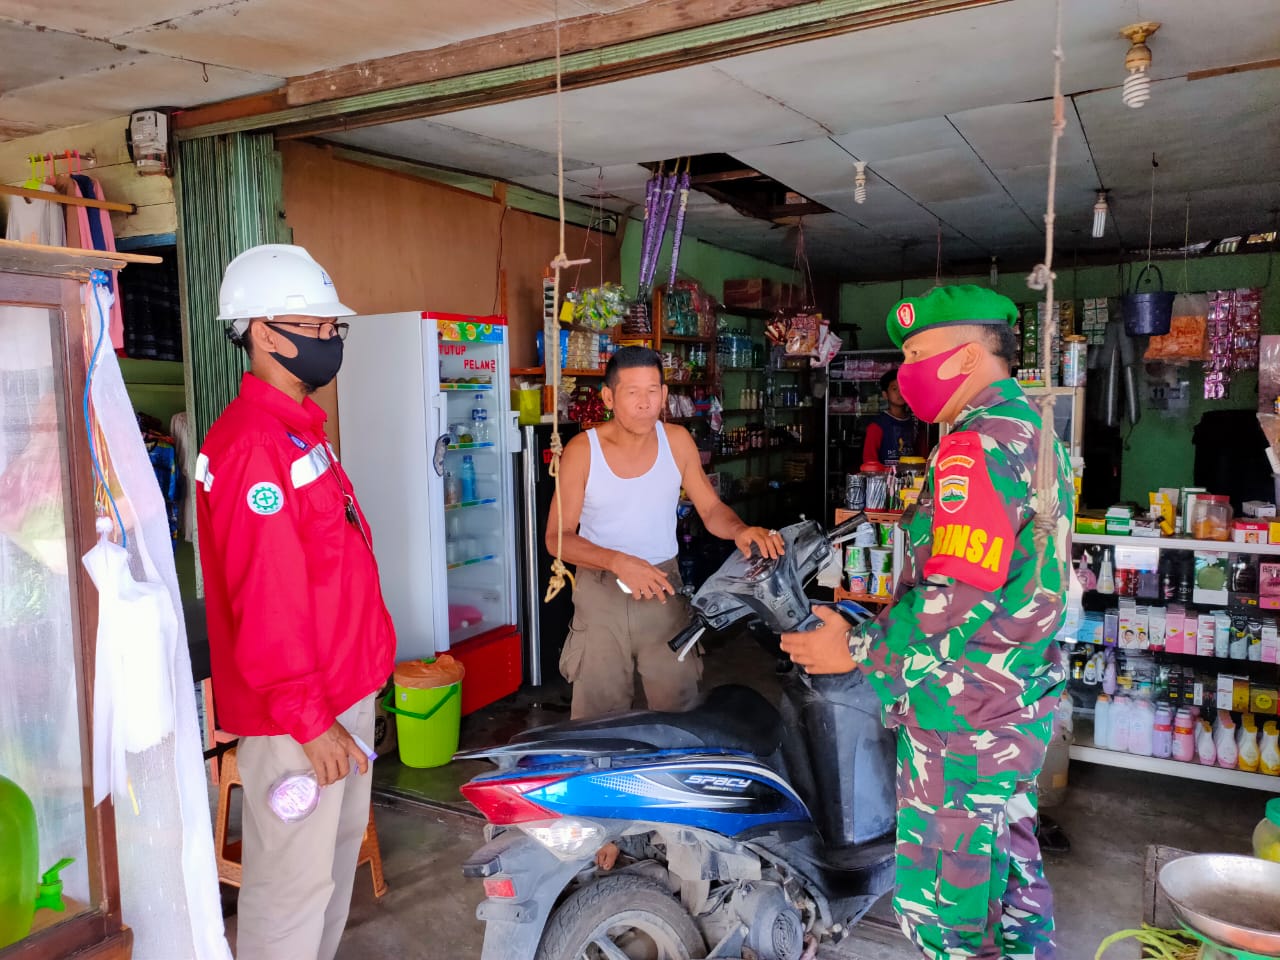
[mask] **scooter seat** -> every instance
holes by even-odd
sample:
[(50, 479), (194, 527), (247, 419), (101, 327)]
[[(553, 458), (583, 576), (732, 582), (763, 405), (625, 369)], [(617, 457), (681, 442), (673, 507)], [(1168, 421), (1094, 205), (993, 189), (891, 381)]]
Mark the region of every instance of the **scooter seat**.
[(699, 706), (685, 712), (634, 711), (583, 721), (571, 721), (528, 730), (513, 739), (512, 744), (596, 740), (606, 738), (644, 743), (656, 749), (681, 749), (714, 748), (748, 753), (758, 757), (769, 757), (780, 747), (781, 721), (777, 710), (760, 694), (748, 687), (728, 685), (713, 689)]

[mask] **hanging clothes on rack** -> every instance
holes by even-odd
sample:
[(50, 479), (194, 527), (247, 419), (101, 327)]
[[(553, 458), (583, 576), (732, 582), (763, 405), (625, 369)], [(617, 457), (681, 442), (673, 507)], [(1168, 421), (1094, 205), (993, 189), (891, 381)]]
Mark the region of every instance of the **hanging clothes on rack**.
[[(66, 246), (112, 252), (116, 251), (113, 229), (108, 211), (95, 208), (68, 206), (66, 210)], [(112, 347), (118, 355), (124, 355), (124, 333), (122, 307), (122, 297), (117, 295), (115, 275), (109, 274), (109, 289), (114, 298), (109, 317), (109, 335)], [(84, 174), (71, 174), (60, 180), (68, 195), (94, 200), (105, 199), (99, 181)]]

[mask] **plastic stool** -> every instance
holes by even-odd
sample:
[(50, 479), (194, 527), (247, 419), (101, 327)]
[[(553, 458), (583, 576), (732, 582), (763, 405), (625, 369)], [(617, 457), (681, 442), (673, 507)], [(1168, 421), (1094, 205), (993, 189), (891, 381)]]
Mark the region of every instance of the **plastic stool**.
[[(219, 797), (215, 825), (215, 854), (219, 881), (239, 888), (242, 880), (242, 845), (240, 841), (228, 842), (227, 837), (230, 814), (230, 795), (233, 788), (243, 789), (238, 769), (236, 750), (233, 746), (221, 756), (219, 775)], [(374, 897), (381, 898), (387, 891), (372, 805), (357, 861), (357, 868), (366, 863), (370, 863)]]

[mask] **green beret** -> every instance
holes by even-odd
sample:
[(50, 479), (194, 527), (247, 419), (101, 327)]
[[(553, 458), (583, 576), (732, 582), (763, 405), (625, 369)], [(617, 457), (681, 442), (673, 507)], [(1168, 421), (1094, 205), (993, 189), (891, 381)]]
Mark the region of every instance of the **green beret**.
[(1015, 326), (1019, 316), (1018, 309), (1012, 300), (988, 288), (975, 285), (953, 285), (935, 288), (923, 296), (903, 298), (893, 307), (886, 319), (886, 331), (900, 349), (906, 340), (920, 331), (945, 326), (967, 324)]

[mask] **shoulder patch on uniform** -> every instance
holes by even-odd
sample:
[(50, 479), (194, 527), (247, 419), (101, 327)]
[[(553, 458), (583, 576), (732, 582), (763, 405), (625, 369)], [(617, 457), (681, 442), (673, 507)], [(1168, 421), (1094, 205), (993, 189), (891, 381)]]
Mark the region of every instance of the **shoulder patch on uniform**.
[(986, 590), (995, 590), (1002, 586), (1009, 569), (1015, 534), (1005, 501), (995, 490), (981, 436), (972, 431), (961, 431), (943, 438), (935, 459), (934, 479), (937, 508), (934, 513), (932, 554), (925, 566), (925, 574), (941, 574)]
[(253, 512), (263, 516), (272, 515), (279, 512), (284, 507), (284, 498), (281, 488), (273, 482), (259, 482), (250, 487), (246, 498), (249, 509)]

